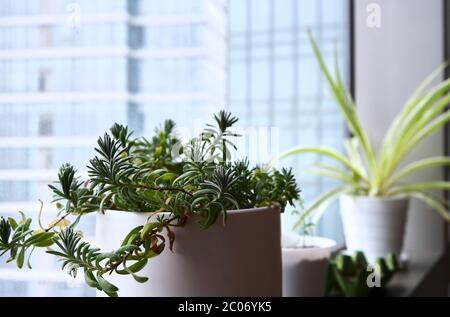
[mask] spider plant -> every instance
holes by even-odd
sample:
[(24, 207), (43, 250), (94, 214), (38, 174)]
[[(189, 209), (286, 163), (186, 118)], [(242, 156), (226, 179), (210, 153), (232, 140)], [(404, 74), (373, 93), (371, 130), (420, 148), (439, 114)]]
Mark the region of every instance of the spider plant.
[(317, 220), (335, 198), (343, 194), (372, 197), (396, 197), (400, 196), (419, 199), (441, 214), (444, 219), (449, 221), (450, 217), (447, 211), (447, 203), (433, 193), (434, 190), (450, 190), (450, 181), (439, 181), (406, 183), (405, 178), (416, 172), (432, 168), (436, 168), (450, 165), (450, 158), (445, 156), (431, 157), (413, 162), (405, 166), (404, 161), (413, 149), (426, 138), (436, 132), (450, 121), (450, 111), (446, 108), (450, 101), (450, 78), (429, 89), (431, 84), (447, 66), (442, 65), (426, 78), (413, 93), (397, 116), (393, 120), (384, 137), (377, 152), (363, 127), (356, 111), (354, 100), (344, 86), (337, 64), (336, 54), (334, 54), (334, 70), (330, 71), (327, 67), (312, 34), (308, 30), (308, 36), (315, 56), (320, 68), (345, 120), (352, 137), (345, 141), (344, 148), (346, 153), (341, 153), (332, 149), (324, 147), (297, 147), (281, 155), (278, 159), (282, 159), (289, 156), (310, 153), (318, 154), (333, 160), (338, 165), (317, 164), (309, 171), (314, 174), (330, 178), (339, 181), (340, 185), (319, 196), (306, 209), (294, 227), (299, 227), (311, 213), (315, 212), (314, 219)]

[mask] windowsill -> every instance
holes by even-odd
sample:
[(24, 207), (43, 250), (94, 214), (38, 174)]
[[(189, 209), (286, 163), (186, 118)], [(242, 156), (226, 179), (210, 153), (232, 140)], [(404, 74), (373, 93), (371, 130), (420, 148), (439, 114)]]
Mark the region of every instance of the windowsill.
[(448, 289), (450, 278), (450, 256), (449, 252), (433, 252), (421, 252), (409, 254), (409, 260), (405, 270), (396, 273), (383, 292), (384, 296), (393, 297), (437, 296), (449, 296)]

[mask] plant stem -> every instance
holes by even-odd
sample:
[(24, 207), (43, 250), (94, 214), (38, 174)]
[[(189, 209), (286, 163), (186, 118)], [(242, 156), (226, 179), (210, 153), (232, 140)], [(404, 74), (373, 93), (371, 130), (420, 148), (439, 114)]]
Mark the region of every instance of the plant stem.
[[(109, 272), (109, 274), (112, 274), (121, 264), (125, 263), (135, 250), (130, 250), (132, 251), (128, 251), (128, 253), (123, 256), (121, 261), (119, 261), (110, 267), (106, 267), (102, 270), (100, 270), (101, 274), (104, 274)], [(171, 226), (171, 222), (180, 218), (177, 216), (175, 216), (164, 222), (163, 226)], [(137, 247), (139, 247), (143, 245), (145, 241), (143, 239), (136, 244)], [(177, 225), (172, 225), (175, 226)]]
[(56, 226), (68, 216), (71, 214), (69, 213), (67, 213), (63, 216), (56, 222), (52, 225), (46, 229), (45, 228), (45, 232), (48, 232)]

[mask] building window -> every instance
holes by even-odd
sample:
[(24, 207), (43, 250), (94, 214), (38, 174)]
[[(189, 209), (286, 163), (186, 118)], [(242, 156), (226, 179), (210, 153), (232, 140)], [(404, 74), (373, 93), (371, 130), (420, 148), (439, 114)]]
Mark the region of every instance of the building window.
[(48, 47), (52, 46), (52, 29), (50, 26), (46, 25), (39, 27), (40, 33), (40, 46), (43, 47)]
[[(339, 55), (339, 63), (347, 72), (348, 40), (348, 1), (344, 0), (229, 0), (229, 86), (228, 102), (231, 110), (239, 115), (247, 125), (266, 126), (274, 126), (280, 128), (280, 150), (284, 151), (296, 145), (324, 145), (339, 149), (345, 134), (344, 124), (336, 105), (326, 91), (326, 87), (306, 37), (306, 26), (311, 28), (327, 59), (331, 61), (333, 45), (336, 44)], [(326, 188), (333, 185), (323, 181), (318, 177), (314, 177), (299, 172), (309, 166), (315, 157), (301, 160), (294, 158), (283, 163), (295, 167), (306, 203)], [(318, 233), (342, 241), (339, 217), (337, 212), (329, 212), (324, 217), (318, 227)], [(284, 230), (289, 230), (295, 218), (286, 213), (283, 218)]]

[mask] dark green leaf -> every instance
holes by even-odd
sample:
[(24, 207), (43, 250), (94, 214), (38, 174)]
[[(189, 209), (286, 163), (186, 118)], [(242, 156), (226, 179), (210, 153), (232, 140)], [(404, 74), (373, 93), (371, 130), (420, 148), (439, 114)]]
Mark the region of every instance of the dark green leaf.
[(94, 274), (89, 270), (85, 270), (84, 277), (87, 285), (94, 288), (99, 288), (99, 284), (95, 278)]
[(12, 229), (13, 230), (17, 230), (15, 229), (19, 226), (18, 225), (14, 218), (10, 217), (8, 217), (8, 221)]
[(129, 232), (123, 241), (121, 245), (122, 246), (128, 245), (132, 243), (134, 239), (138, 236), (138, 234), (141, 230), (143, 228), (142, 224), (141, 226), (136, 227)]
[(25, 247), (22, 247), (20, 250), (18, 255), (16, 259), (17, 265), (20, 270), (23, 267), (25, 255), (25, 249), (26, 251)]
[(117, 270), (118, 275), (119, 274), (126, 275), (124, 274), (136, 273), (143, 269), (146, 265), (149, 259), (145, 258), (141, 260), (128, 267), (125, 267), (129, 270), (127, 271), (126, 269), (122, 270)]
[(118, 288), (114, 285), (106, 280), (99, 274), (97, 274), (97, 280), (100, 287), (103, 291), (109, 295), (109, 294), (113, 294), (118, 291)]
[(132, 274), (132, 277), (139, 283), (143, 283), (147, 282), (149, 278), (148, 277), (144, 277), (136, 275), (137, 274)]
[(53, 232), (39, 232), (37, 233), (36, 233), (31, 236), (25, 242), (26, 245), (30, 245), (37, 244), (40, 242), (47, 240), (49, 240), (53, 237), (55, 233)]

